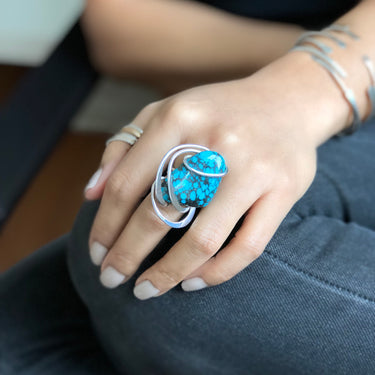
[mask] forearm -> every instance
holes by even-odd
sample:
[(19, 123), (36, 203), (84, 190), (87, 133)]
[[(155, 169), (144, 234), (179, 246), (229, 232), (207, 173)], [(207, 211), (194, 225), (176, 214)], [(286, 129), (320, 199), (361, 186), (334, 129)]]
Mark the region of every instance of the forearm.
[(83, 19), (83, 24), (90, 43), (93, 57), (98, 65), (111, 73), (121, 77), (131, 77), (151, 81), (169, 78), (176, 79), (186, 84), (190, 82), (194, 84), (231, 79), (248, 75), (282, 55), (290, 48), (302, 30), (297, 26), (247, 19), (195, 2), (168, 0), (145, 0), (141, 1), (125, 0), (89, 0)]

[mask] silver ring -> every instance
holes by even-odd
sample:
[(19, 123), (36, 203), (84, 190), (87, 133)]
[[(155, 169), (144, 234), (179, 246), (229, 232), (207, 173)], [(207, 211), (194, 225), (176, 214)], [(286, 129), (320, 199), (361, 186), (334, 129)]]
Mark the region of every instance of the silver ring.
[(140, 137), (143, 133), (143, 130), (136, 125), (132, 123), (125, 126), (118, 132), (111, 137), (106, 141), (106, 148), (111, 142), (116, 141), (121, 141), (127, 143), (132, 146)]
[[(196, 208), (201, 207), (205, 207), (213, 198), (220, 183), (222, 177), (227, 174), (228, 170), (226, 166), (224, 158), (216, 152), (210, 150), (206, 147), (200, 145), (190, 144), (184, 144), (173, 148), (166, 153), (158, 167), (155, 180), (151, 189), (151, 198), (153, 207), (156, 214), (164, 223), (173, 228), (182, 228), (189, 224), (193, 218)], [(158, 205), (165, 206), (172, 204), (177, 211), (186, 215), (181, 221), (170, 221), (160, 210)], [(175, 161), (182, 155), (185, 155), (183, 161), (178, 167), (174, 168)], [(166, 176), (162, 175), (168, 161)]]

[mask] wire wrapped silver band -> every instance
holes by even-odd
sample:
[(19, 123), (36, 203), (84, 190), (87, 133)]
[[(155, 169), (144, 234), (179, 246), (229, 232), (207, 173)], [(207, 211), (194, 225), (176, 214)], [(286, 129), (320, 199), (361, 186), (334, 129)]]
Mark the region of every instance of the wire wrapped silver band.
[[(345, 83), (342, 78), (347, 77), (347, 72), (335, 61), (329, 55), (333, 50), (321, 41), (313, 37), (320, 36), (325, 37), (331, 40), (342, 48), (346, 48), (346, 43), (336, 36), (331, 34), (332, 31), (343, 33), (354, 40), (358, 40), (359, 36), (352, 32), (347, 25), (332, 24), (320, 31), (311, 31), (303, 33), (298, 39), (291, 51), (300, 51), (309, 53), (313, 60), (325, 68), (334, 80), (341, 90), (345, 98), (351, 107), (353, 114), (353, 121), (351, 125), (343, 130), (337, 135), (345, 135), (350, 134), (357, 130), (362, 124), (361, 117), (354, 93)], [(373, 79), (375, 75), (371, 66), (371, 60), (364, 58), (363, 60), (372, 78), (372, 83), (367, 91), (371, 104), (371, 112), (368, 118), (375, 116), (375, 88)], [(308, 42), (310, 46), (303, 44)]]
[(111, 137), (106, 141), (106, 146), (108, 146), (111, 142), (116, 141), (121, 141), (127, 143), (132, 146), (140, 137), (143, 133), (143, 130), (136, 125), (132, 123), (125, 126), (118, 132)]
[(362, 122), (360, 114), (355, 98), (354, 92), (349, 88), (348, 88), (344, 82), (332, 68), (330, 65), (326, 64), (326, 62), (322, 60), (315, 56), (311, 57), (322, 66), (329, 72), (336, 82), (340, 88), (345, 98), (351, 106), (353, 111), (353, 122), (351, 126), (343, 130), (341, 134), (350, 134), (357, 130), (361, 125)]
[[(194, 216), (196, 209), (195, 207), (182, 207), (175, 197), (173, 185), (171, 179), (171, 173), (174, 162), (179, 155), (186, 154), (197, 153), (202, 151), (209, 150), (206, 147), (192, 144), (185, 144), (173, 148), (167, 152), (159, 165), (157, 172), (156, 177), (151, 189), (151, 198), (153, 207), (156, 213), (161, 220), (172, 228), (182, 228), (189, 224)], [(170, 197), (173, 205), (179, 212), (188, 214), (180, 221), (172, 221), (163, 215), (157, 205), (155, 198), (156, 197), (157, 201), (163, 206), (167, 206), (167, 202), (164, 200), (161, 188), (162, 181), (165, 179), (162, 175), (166, 164), (169, 159), (167, 170), (167, 182), (169, 191), (171, 192)]]
[[(194, 144), (183, 144), (170, 149), (161, 160), (157, 171), (155, 180), (151, 188), (151, 197), (152, 205), (157, 215), (164, 223), (173, 228), (182, 228), (189, 224), (194, 216), (197, 207), (204, 207), (214, 195), (217, 189), (210, 190), (211, 194), (208, 193), (209, 186), (206, 186), (207, 190), (203, 193), (203, 186), (199, 187), (200, 181), (204, 184), (214, 179), (219, 185), (221, 179), (228, 171), (223, 158), (219, 154), (214, 152), (203, 146)], [(195, 183), (190, 182), (190, 186), (186, 191), (185, 187), (178, 190), (184, 190), (185, 195), (195, 196), (199, 195), (198, 190), (202, 190), (201, 194), (206, 196), (198, 199), (208, 199), (205, 204), (195, 202), (191, 203), (179, 200), (175, 189), (174, 182), (173, 171), (177, 171), (179, 175), (177, 179), (181, 183), (185, 177), (189, 182), (189, 179), (194, 178)], [(223, 160), (220, 170), (213, 170), (212, 173), (206, 168), (202, 169), (202, 163), (198, 162), (197, 167), (189, 163), (189, 159), (194, 159), (194, 154), (197, 159), (199, 155), (205, 154), (204, 150), (208, 154)], [(165, 207), (170, 203), (166, 201), (167, 197), (177, 211), (185, 215), (180, 221), (171, 221), (159, 209), (158, 204)], [(174, 169), (175, 161), (185, 154), (183, 161), (180, 167)], [(162, 189), (166, 184), (167, 190), (167, 195), (164, 197)], [(162, 174), (166, 168), (166, 176)], [(180, 169), (182, 165), (184, 169)], [(209, 194), (211, 198), (207, 198)], [(182, 196), (180, 191), (180, 198)]]
[(367, 90), (367, 93), (370, 101), (371, 107), (370, 112), (367, 118), (365, 119), (367, 120), (371, 119), (375, 117), (375, 71), (374, 66), (370, 58), (366, 55), (362, 57), (362, 59), (368, 71), (370, 78), (370, 85)]
[(307, 46), (302, 46), (298, 45), (294, 47), (293, 46), (292, 51), (300, 51), (307, 52), (325, 62), (327, 64), (326, 65), (330, 66), (330, 69), (334, 71), (342, 77), (347, 77), (347, 72), (336, 62), (327, 55), (321, 52), (313, 47)]
[(335, 42), (336, 44), (342, 48), (346, 48), (346, 43), (342, 41), (338, 38), (327, 31), (326, 30), (328, 29), (324, 29), (320, 31), (312, 31), (304, 32), (297, 40), (295, 44), (296, 45), (301, 44), (307, 36), (308, 37), (319, 36), (323, 36), (328, 38)]
[(324, 29), (325, 30), (329, 32), (329, 31), (333, 31), (340, 32), (344, 33), (354, 40), (358, 40), (360, 39), (359, 36), (354, 33), (350, 30), (349, 26), (345, 25), (336, 24), (332, 24)]

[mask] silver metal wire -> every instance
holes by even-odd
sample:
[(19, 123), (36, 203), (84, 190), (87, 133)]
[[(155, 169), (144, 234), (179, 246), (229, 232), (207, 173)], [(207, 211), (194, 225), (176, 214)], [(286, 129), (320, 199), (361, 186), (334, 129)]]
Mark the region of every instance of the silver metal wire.
[(293, 51), (298, 51), (307, 52), (323, 61), (329, 66), (331, 70), (335, 70), (337, 74), (338, 74), (342, 77), (347, 77), (347, 72), (335, 61), (325, 54), (313, 47), (307, 46), (303, 46), (297, 45), (290, 50)]
[(183, 163), (187, 169), (196, 174), (206, 177), (212, 177), (217, 178), (222, 177), (226, 175), (228, 171), (227, 168), (226, 168), (224, 172), (220, 173), (209, 173), (205, 172), (195, 169), (188, 164), (186, 160), (189, 156), (186, 156), (183, 161)]
[(366, 119), (367, 120), (375, 117), (375, 71), (373, 63), (371, 59), (366, 55), (362, 57), (362, 59), (369, 73), (371, 82), (369, 88), (367, 89), (367, 93), (370, 101), (371, 109), (370, 113)]
[[(143, 133), (143, 130), (136, 125), (132, 123), (127, 125), (126, 125), (118, 132), (111, 137), (106, 141), (106, 148), (111, 142), (116, 141), (121, 141), (127, 143), (132, 146), (140, 137)], [(127, 132), (127, 129), (130, 129), (130, 132)]]
[[(175, 147), (168, 151), (163, 158), (157, 170), (156, 177), (151, 189), (151, 198), (153, 207), (155, 212), (162, 221), (173, 228), (180, 228), (184, 227), (190, 223), (195, 213), (196, 209), (195, 207), (185, 207), (181, 206), (176, 197), (172, 181), (172, 170), (175, 160), (180, 156), (186, 153), (190, 155), (209, 150), (207, 147), (193, 144), (183, 144)], [(173, 206), (181, 213), (188, 213), (181, 221), (171, 221), (161, 212), (158, 206), (158, 202), (162, 206), (166, 206), (169, 204), (164, 200), (161, 188), (162, 181), (167, 179), (168, 192)], [(167, 162), (168, 162), (166, 178), (162, 175), (164, 171)]]
[(344, 33), (350, 37), (355, 40), (359, 40), (360, 39), (359, 36), (354, 33), (350, 30), (349, 26), (345, 25), (333, 24), (323, 29), (330, 32), (330, 30)]
[(312, 44), (319, 49), (324, 53), (328, 53), (328, 54), (332, 52), (332, 48), (328, 46), (322, 42), (313, 38), (314, 37), (308, 37), (308, 36), (303, 39), (302, 39), (301, 43), (304, 42), (304, 43), (307, 42), (311, 44)]
[[(319, 40), (315, 40), (314, 36), (322, 36), (330, 39), (342, 48), (346, 48), (346, 43), (331, 33), (333, 31), (345, 34), (354, 40), (361, 39), (354, 33), (353, 33), (347, 25), (332, 24), (320, 31), (311, 31), (301, 34), (291, 51), (299, 51), (308, 52), (312, 58), (314, 60), (327, 70), (341, 90), (345, 98), (352, 108), (353, 116), (353, 124), (339, 133), (339, 135), (350, 134), (359, 128), (362, 122), (359, 110), (354, 93), (345, 83), (342, 78), (348, 77), (346, 71), (328, 55), (333, 50)], [(372, 80), (372, 83), (367, 91), (371, 104), (371, 112), (368, 118), (375, 116), (375, 88), (374, 84), (375, 76), (374, 70), (370, 60), (364, 56), (364, 62), (368, 70)], [(311, 43), (311, 46), (307, 46), (302, 43)]]
[[(151, 197), (153, 208), (160, 219), (169, 226), (173, 228), (182, 228), (189, 224), (194, 216), (196, 209), (195, 207), (185, 206), (181, 205), (176, 196), (172, 178), (173, 167), (177, 158), (185, 154), (186, 154), (183, 160), (183, 163), (190, 172), (206, 177), (222, 178), (228, 172), (227, 167), (224, 172), (214, 174), (212, 173), (203, 172), (192, 167), (186, 162), (187, 158), (203, 151), (209, 151), (208, 148), (200, 145), (190, 144), (184, 144), (175, 147), (168, 151), (163, 158), (157, 170), (156, 177), (151, 189)], [(166, 180), (167, 182), (168, 192), (171, 203), (177, 211), (187, 215), (178, 221), (170, 221), (161, 211), (158, 206), (159, 203), (162, 206), (167, 206), (168, 204), (163, 197), (162, 190), (162, 182)], [(166, 167), (166, 176), (162, 175)]]
[(302, 42), (304, 38), (312, 36), (323, 36), (328, 38), (335, 42), (336, 44), (342, 48), (346, 48), (346, 43), (341, 40), (330, 33), (328, 32), (330, 31), (324, 31), (328, 29), (325, 29), (321, 31), (310, 31), (302, 33), (300, 37), (297, 40), (295, 44), (297, 45), (298, 44)]
[(321, 65), (329, 72), (336, 82), (341, 89), (342, 92), (346, 99), (349, 103), (353, 111), (353, 122), (351, 126), (341, 132), (341, 134), (351, 134), (360, 127), (361, 123), (361, 118), (360, 114), (355, 98), (354, 92), (349, 88), (348, 88), (344, 82), (332, 68), (324, 61), (315, 56), (312, 56), (313, 59)]

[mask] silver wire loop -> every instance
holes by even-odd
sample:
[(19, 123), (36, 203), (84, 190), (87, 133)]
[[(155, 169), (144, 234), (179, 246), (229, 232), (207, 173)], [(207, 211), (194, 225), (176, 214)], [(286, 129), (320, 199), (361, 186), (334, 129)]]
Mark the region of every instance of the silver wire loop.
[(344, 134), (351, 134), (359, 128), (361, 124), (361, 118), (360, 114), (359, 109), (356, 102), (354, 92), (349, 88), (348, 88), (344, 82), (332, 68), (322, 60), (315, 56), (312, 56), (313, 59), (321, 65), (329, 72), (336, 82), (341, 89), (346, 99), (349, 103), (352, 108), (353, 112), (353, 123), (349, 128), (345, 129), (340, 133)]
[[(151, 201), (156, 214), (164, 223), (173, 228), (182, 228), (189, 224), (193, 218), (196, 210), (196, 207), (185, 206), (181, 205), (176, 196), (175, 189), (173, 185), (172, 177), (173, 167), (176, 160), (180, 156), (185, 155), (183, 162), (184, 166), (190, 171), (203, 177), (216, 178), (221, 178), (228, 172), (226, 167), (224, 172), (214, 174), (201, 171), (194, 168), (187, 163), (187, 158), (203, 151), (209, 151), (208, 148), (200, 145), (192, 144), (183, 144), (173, 148), (167, 152), (160, 163), (157, 171), (155, 180), (151, 188)], [(167, 184), (169, 197), (174, 208), (181, 213), (186, 214), (180, 221), (171, 221), (162, 213), (158, 206), (159, 205), (166, 207), (168, 204), (163, 197), (162, 188), (162, 182), (166, 180)], [(165, 169), (167, 169), (166, 176), (162, 176)]]
[(371, 107), (370, 112), (370, 113), (366, 119), (367, 120), (371, 119), (375, 117), (375, 71), (374, 66), (371, 59), (366, 55), (362, 58), (370, 77), (370, 85), (367, 90), (367, 92), (370, 102)]
[[(330, 32), (337, 32), (345, 34), (354, 40), (361, 39), (346, 25), (333, 24), (320, 31), (309, 31), (302, 34), (298, 39), (291, 51), (300, 51), (309, 53), (313, 60), (327, 70), (341, 90), (345, 98), (351, 107), (353, 114), (353, 123), (338, 134), (341, 135), (351, 134), (361, 126), (362, 122), (361, 117), (354, 93), (345, 83), (343, 79), (347, 77), (347, 72), (335, 61), (329, 55), (332, 51), (332, 49), (313, 37), (317, 36), (322, 36), (330, 39), (342, 48), (346, 48), (346, 43)], [(373, 81), (374, 76), (371, 61), (364, 56), (363, 60), (370, 74), (372, 81), (367, 91), (371, 104), (371, 112), (368, 118), (375, 116), (375, 88)], [(311, 46), (303, 45), (310, 42)]]

